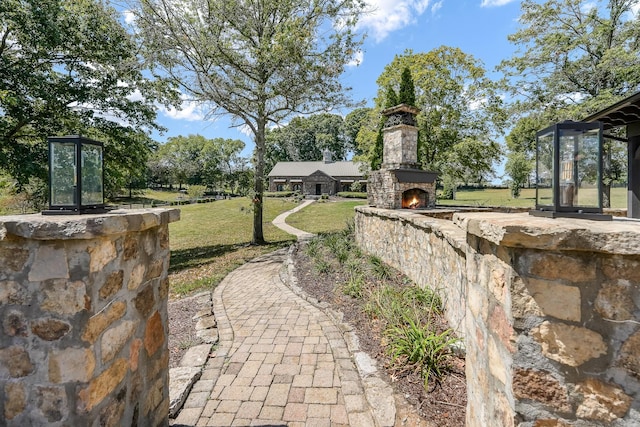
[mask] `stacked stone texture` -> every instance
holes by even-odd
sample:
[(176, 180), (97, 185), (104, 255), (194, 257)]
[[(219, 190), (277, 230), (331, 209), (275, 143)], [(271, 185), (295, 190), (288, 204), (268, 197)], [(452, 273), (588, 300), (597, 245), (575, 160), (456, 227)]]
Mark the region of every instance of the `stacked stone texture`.
[(465, 341), (468, 399), (467, 426), (640, 426), (640, 268), (640, 225), (626, 221), (602, 222), (536, 218), (523, 214), (476, 213), (455, 214), (451, 222), (411, 212), (358, 207), (356, 217), (356, 240), (362, 248), (401, 270), (419, 284), (440, 290), (450, 324)]
[(155, 426), (168, 424), (168, 388), (167, 307), (169, 250), (168, 223), (179, 219), (179, 211), (155, 209), (121, 212), (103, 215), (65, 216), (8, 216), (0, 218), (0, 370), (0, 414), (5, 426), (39, 425), (116, 425)]
[(383, 160), (382, 169), (412, 168), (418, 168), (417, 157), (417, 144), (418, 136), (417, 127), (406, 124), (400, 124), (383, 129)]
[(408, 183), (400, 182), (392, 170), (397, 169), (417, 169), (417, 140), (418, 130), (415, 126), (400, 124), (384, 129), (384, 145), (382, 169), (370, 172), (368, 179), (367, 188), (369, 205), (386, 209), (396, 209), (402, 207), (402, 196), (405, 191), (417, 188), (427, 192), (427, 207), (435, 207), (436, 193), (435, 183)]

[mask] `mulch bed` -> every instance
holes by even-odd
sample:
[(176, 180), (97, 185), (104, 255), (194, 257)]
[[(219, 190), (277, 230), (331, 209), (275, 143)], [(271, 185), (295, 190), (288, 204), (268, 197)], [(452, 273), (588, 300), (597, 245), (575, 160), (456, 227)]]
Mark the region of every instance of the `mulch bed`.
[[(333, 263), (330, 273), (321, 274), (314, 270), (313, 260), (309, 258), (299, 244), (294, 251), (293, 258), (296, 273), (297, 285), (308, 294), (321, 302), (327, 302), (344, 314), (344, 321), (351, 325), (358, 336), (361, 349), (376, 359), (394, 390), (403, 397), (427, 423), (432, 423), (444, 427), (465, 426), (466, 400), (465, 359), (454, 355), (450, 359), (450, 368), (439, 382), (429, 381), (429, 390), (425, 391), (422, 378), (419, 372), (394, 369), (391, 365), (391, 359), (386, 355), (383, 345), (382, 325), (378, 322), (372, 321), (363, 311), (363, 300), (348, 296), (335, 287), (347, 281), (347, 274)], [(387, 281), (399, 287), (407, 285), (407, 281), (402, 274), (397, 273)], [(433, 321), (446, 329), (446, 321), (442, 316)]]

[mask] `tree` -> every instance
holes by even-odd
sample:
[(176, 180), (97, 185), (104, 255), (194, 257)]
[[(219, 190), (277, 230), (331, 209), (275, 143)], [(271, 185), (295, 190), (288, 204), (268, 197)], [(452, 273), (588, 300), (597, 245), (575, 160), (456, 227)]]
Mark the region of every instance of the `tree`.
[[(408, 69), (415, 86), (415, 106), (421, 110), (417, 117), (419, 132), (419, 161), (425, 168), (445, 173), (454, 173), (458, 176), (463, 175), (474, 175), (486, 179), (487, 175), (484, 165), (493, 164), (498, 155), (495, 149), (495, 142), (502, 129), (505, 117), (501, 106), (501, 102), (493, 83), (486, 77), (486, 73), (480, 62), (458, 49), (443, 46), (426, 53), (413, 53), (410, 49), (401, 55), (397, 55), (391, 63), (387, 65), (377, 81), (379, 89), (374, 114), (379, 114), (386, 102), (385, 92), (389, 86), (393, 88), (400, 86), (403, 70)], [(455, 159), (450, 153), (467, 151), (473, 145), (473, 150), (480, 158), (475, 159), (479, 169), (470, 174), (460, 172), (461, 159)], [(365, 153), (369, 153), (368, 161), (375, 151), (375, 134), (366, 128), (358, 138), (361, 148)], [(486, 149), (476, 150), (478, 144), (483, 145)], [(456, 149), (456, 144), (465, 144)], [(472, 145), (469, 141), (475, 141)]]
[(390, 108), (395, 106), (399, 104), (399, 100), (397, 92), (395, 90), (391, 84), (388, 84), (386, 90), (385, 102), (384, 104), (385, 108)]
[(264, 243), (262, 222), (266, 129), (269, 124), (277, 124), (293, 114), (310, 114), (350, 104), (339, 77), (362, 43), (353, 31), (362, 10), (361, 0), (264, 0), (259, 2), (236, 0), (213, 0), (206, 2), (195, 0), (133, 0), (136, 4), (132, 9), (137, 17), (136, 23), (149, 60), (193, 99), (210, 107), (210, 114), (228, 114), (237, 125), (243, 125), (253, 133), (255, 145), (254, 157), (255, 171), (253, 207), (253, 244)]
[(511, 177), (509, 185), (511, 193), (514, 198), (518, 198), (520, 195), (520, 190), (528, 181), (533, 168), (532, 160), (528, 158), (527, 154), (521, 151), (514, 151), (508, 155), (505, 167), (505, 172)]
[(415, 106), (416, 99), (414, 83), (412, 78), (410, 69), (407, 67), (405, 67), (402, 72), (399, 91), (398, 96), (398, 102), (401, 104), (405, 104), (411, 106)]
[[(640, 15), (634, 15), (632, 8), (638, 4), (638, 0), (616, 0), (589, 2), (582, 0), (548, 0), (542, 3), (529, 0), (521, 2), (520, 30), (508, 37), (519, 48), (512, 58), (501, 63), (500, 68), (505, 74), (507, 86), (516, 100), (513, 104), (513, 111), (524, 116), (533, 114), (544, 115), (557, 121), (568, 119), (579, 120), (608, 106), (640, 88)], [(610, 184), (622, 166), (614, 162), (622, 157), (617, 153), (606, 153), (614, 161), (605, 172), (605, 208), (609, 200)]]
[(361, 155), (362, 153), (357, 142), (357, 136), (363, 126), (365, 126), (368, 119), (368, 115), (372, 108), (356, 108), (345, 116), (343, 126), (344, 127), (343, 131), (346, 147), (357, 156)]
[[(46, 179), (46, 136), (65, 134), (81, 134), (103, 140), (105, 145), (106, 188), (113, 193), (118, 185), (129, 183), (128, 176), (143, 168), (152, 143), (144, 132), (161, 129), (155, 124), (155, 101), (166, 103), (175, 98), (174, 94), (162, 80), (149, 81), (143, 74), (135, 43), (119, 22), (119, 14), (99, 0), (3, 0), (0, 4), (0, 167), (10, 173), (22, 187), (32, 178)], [(127, 156), (123, 156), (122, 146), (126, 146)]]
[(344, 122), (341, 116), (333, 114), (323, 113), (309, 116), (293, 118), (286, 126), (272, 129), (267, 132), (266, 158), (273, 164), (278, 161), (317, 161), (322, 159), (324, 150), (331, 151), (333, 160), (345, 160), (349, 147), (344, 136)]
[(500, 146), (496, 141), (488, 140), (483, 140), (470, 137), (466, 137), (452, 146), (448, 153), (446, 159), (442, 164), (441, 172), (451, 178), (453, 184), (462, 183), (466, 185), (473, 183), (482, 185), (485, 182), (493, 175), (493, 164), (500, 154)]
[(161, 145), (149, 163), (149, 169), (156, 174), (157, 180), (169, 184), (177, 184), (181, 190), (183, 184), (194, 185), (204, 185), (212, 189), (232, 188), (235, 181), (234, 174), (238, 168), (244, 169), (244, 160), (239, 156), (245, 145), (239, 140), (218, 138), (208, 139), (201, 135), (170, 137), (165, 144)]
[(200, 154), (206, 143), (206, 138), (200, 135), (190, 135), (188, 136), (178, 136), (168, 138), (167, 142), (159, 147), (158, 156), (168, 168), (172, 178), (172, 183), (177, 183), (180, 190), (184, 184), (200, 184), (202, 180), (200, 176), (202, 169), (202, 160)]

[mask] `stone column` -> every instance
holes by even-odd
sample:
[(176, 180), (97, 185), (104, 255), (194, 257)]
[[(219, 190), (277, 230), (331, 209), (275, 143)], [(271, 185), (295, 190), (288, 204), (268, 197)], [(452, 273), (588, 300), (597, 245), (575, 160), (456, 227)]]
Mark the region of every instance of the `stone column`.
[(415, 117), (420, 111), (416, 108), (402, 104), (385, 110), (381, 113), (387, 117), (386, 125), (383, 131), (383, 158), (382, 169), (391, 169), (406, 168), (412, 169), (418, 167), (417, 154), (417, 147), (418, 129), (415, 125)]
[(167, 310), (169, 251), (168, 223), (179, 220), (179, 210), (148, 209), (128, 211), (116, 211), (105, 215), (55, 216), (29, 215), (0, 217), (0, 320), (2, 324), (0, 335), (0, 418), (9, 426), (42, 425), (125, 425), (148, 426), (168, 425), (168, 323)]

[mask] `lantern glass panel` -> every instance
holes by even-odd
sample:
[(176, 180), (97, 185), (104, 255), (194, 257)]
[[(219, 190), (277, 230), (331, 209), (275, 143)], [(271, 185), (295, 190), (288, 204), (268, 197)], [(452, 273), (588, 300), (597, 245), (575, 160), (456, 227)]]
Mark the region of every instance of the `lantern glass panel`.
[(55, 142), (51, 144), (50, 166), (51, 174), (51, 181), (50, 185), (51, 193), (51, 205), (64, 206), (74, 206), (76, 203), (75, 197), (77, 184), (76, 145), (74, 142)]
[(598, 184), (600, 179), (599, 162), (599, 129), (559, 129), (559, 203), (561, 207), (574, 207), (595, 208), (599, 207), (599, 189)]
[(554, 197), (553, 185), (554, 143), (554, 130), (537, 137), (537, 161), (536, 166), (537, 170), (536, 201), (536, 206), (554, 206), (555, 202)]
[(81, 148), (81, 159), (82, 165), (81, 169), (82, 177), (82, 184), (81, 199), (82, 205), (98, 205), (104, 203), (103, 192), (103, 172), (102, 147), (98, 145), (88, 144), (83, 144)]

